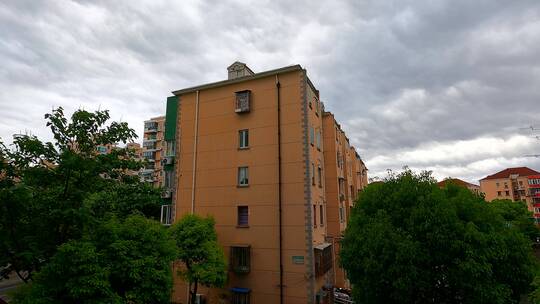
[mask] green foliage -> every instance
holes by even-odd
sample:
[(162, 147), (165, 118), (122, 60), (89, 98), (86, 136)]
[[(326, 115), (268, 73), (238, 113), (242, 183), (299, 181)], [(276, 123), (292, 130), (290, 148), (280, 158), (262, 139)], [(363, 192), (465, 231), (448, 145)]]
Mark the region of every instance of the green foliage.
[(521, 295), (526, 294), (529, 290), (536, 264), (533, 258), (529, 236), (519, 225), (508, 225), (497, 207), (488, 205), (481, 196), (475, 195), (465, 188), (450, 184), (444, 189), (439, 188), (429, 173), (415, 174), (408, 170), (398, 175), (392, 175), (383, 182), (368, 186), (355, 205), (341, 245), (340, 260), (353, 286), (353, 293), (356, 303), (517, 303)]
[(532, 212), (528, 210), (525, 202), (514, 202), (510, 200), (494, 200), (489, 203), (489, 207), (496, 213), (501, 216), (503, 221), (510, 225), (514, 226), (525, 233), (532, 241), (536, 241), (537, 238), (540, 237), (540, 229), (535, 225)]
[(214, 220), (211, 218), (204, 218), (194, 215), (186, 215), (171, 227), (169, 231), (177, 246), (177, 259), (183, 263), (184, 267), (178, 271), (178, 274), (190, 283), (190, 291), (192, 304), (197, 291), (197, 285), (201, 284), (208, 287), (223, 287), (226, 281), (227, 266), (224, 254), (221, 248), (217, 242), (217, 235), (214, 226)]
[(16, 297), (16, 303), (71, 303), (169, 303), (172, 280), (170, 265), (175, 256), (174, 243), (168, 236), (165, 229), (157, 222), (146, 219), (142, 216), (132, 215), (124, 221), (113, 219), (104, 222), (83, 240), (70, 241), (59, 247), (58, 251), (51, 260), (36, 277), (29, 290)]
[[(0, 142), (0, 278), (14, 271), (26, 282), (33, 284), (18, 295), (19, 303), (114, 303), (119, 299), (134, 303), (164, 302), (169, 298), (171, 279), (169, 271), (170, 251), (174, 249), (174, 242), (164, 241), (165, 233), (159, 224), (147, 222), (139, 217), (130, 217), (124, 223), (123, 219), (133, 214), (158, 219), (160, 207), (159, 190), (139, 182), (138, 176), (132, 174), (142, 166), (141, 162), (135, 159), (133, 151), (125, 149), (113, 149), (108, 155), (97, 154), (97, 146), (133, 141), (136, 133), (124, 123), (113, 122), (107, 125), (109, 115), (107, 111), (88, 112), (83, 110), (76, 111), (68, 121), (61, 107), (44, 116), (54, 136), (54, 142), (42, 142), (36, 136), (24, 135), (14, 136), (13, 148), (9, 149)], [(110, 246), (118, 246), (113, 251)], [(120, 270), (117, 264), (125, 267)]]

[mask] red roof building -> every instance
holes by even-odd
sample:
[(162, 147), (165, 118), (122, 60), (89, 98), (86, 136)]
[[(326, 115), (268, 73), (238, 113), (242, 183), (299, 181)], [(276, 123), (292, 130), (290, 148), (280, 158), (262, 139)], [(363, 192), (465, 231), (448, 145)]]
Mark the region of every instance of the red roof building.
[(481, 190), (485, 195), (486, 201), (491, 201), (495, 199), (508, 199), (514, 201), (522, 201), (526, 202), (528, 208), (534, 215), (536, 222), (540, 224), (540, 172), (526, 167), (518, 167), (514, 168), (508, 168), (486, 177), (480, 180), (480, 186)]

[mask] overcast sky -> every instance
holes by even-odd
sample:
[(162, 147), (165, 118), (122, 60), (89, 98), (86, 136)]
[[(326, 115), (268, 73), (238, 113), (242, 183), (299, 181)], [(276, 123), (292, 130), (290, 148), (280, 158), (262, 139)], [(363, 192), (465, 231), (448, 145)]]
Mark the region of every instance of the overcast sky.
[(225, 79), (227, 66), (237, 60), (245, 62), (256, 72), (294, 64), (301, 64), (320, 91), (327, 110), (335, 114), (370, 169), (369, 175), (384, 177), (386, 169), (398, 170), (406, 165), (416, 170), (430, 169), (438, 179), (449, 175), (477, 183), (479, 178), (511, 166), (527, 166), (540, 171), (540, 158), (528, 158), (523, 155), (540, 154), (540, 141), (534, 139), (529, 131), (520, 129), (531, 125), (540, 127), (540, 1), (536, 0), (443, 0), (303, 1), (134, 1), (68, 1), (9, 0), (0, 2), (0, 137), (8, 143), (13, 133), (29, 131), (44, 138), (50, 138), (44, 124), (43, 114), (60, 105), (70, 112), (78, 108), (90, 110), (109, 109), (114, 120), (126, 121), (142, 136), (143, 120), (165, 113), (165, 99), (172, 90)]

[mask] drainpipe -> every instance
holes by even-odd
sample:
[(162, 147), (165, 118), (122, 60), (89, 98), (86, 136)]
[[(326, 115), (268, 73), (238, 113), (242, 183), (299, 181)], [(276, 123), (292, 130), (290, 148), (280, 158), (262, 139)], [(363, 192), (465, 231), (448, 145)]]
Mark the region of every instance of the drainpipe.
[[(195, 197), (196, 175), (197, 154), (198, 134), (198, 128), (199, 106), (199, 89), (196, 92), (196, 99), (195, 120), (194, 137), (193, 160), (192, 166), (193, 170), (192, 177), (191, 210), (191, 214), (194, 214), (195, 208)], [(191, 303), (190, 284), (187, 284), (187, 295), (188, 303)]]
[(284, 303), (283, 282), (283, 258), (282, 245), (283, 241), (282, 234), (282, 208), (281, 187), (282, 183), (281, 166), (282, 166), (281, 161), (281, 129), (280, 106), (280, 84), (279, 79), (277, 73), (276, 75), (275, 81), (276, 85), (276, 91), (277, 113), (277, 123), (278, 157), (278, 199), (279, 221), (279, 265), (280, 277), (279, 281), (280, 295), (280, 303), (283, 304)]
[(192, 193), (191, 198), (192, 196), (191, 205), (191, 214), (194, 214), (195, 208), (195, 197), (196, 175), (197, 155), (198, 133), (198, 129), (199, 107), (199, 90), (197, 90), (196, 93), (196, 101), (195, 118), (194, 139), (193, 158), (193, 162), (192, 166), (193, 170), (192, 177)]

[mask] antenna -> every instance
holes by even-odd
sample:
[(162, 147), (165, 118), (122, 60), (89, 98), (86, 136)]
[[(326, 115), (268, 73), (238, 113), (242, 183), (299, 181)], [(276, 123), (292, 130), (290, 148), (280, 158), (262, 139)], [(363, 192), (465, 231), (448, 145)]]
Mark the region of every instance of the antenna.
[[(531, 125), (525, 128), (520, 128), (520, 130), (530, 130), (531, 136), (533, 138), (540, 141), (540, 134), (538, 134), (540, 130), (540, 126), (536, 125)], [(524, 157), (529, 157), (540, 158), (540, 154), (531, 154), (527, 155), (524, 155)]]

